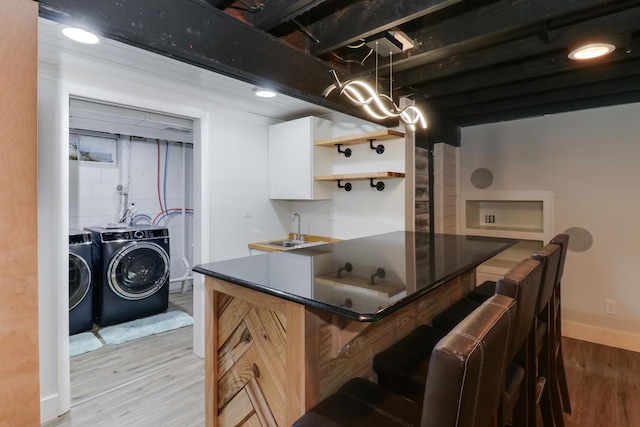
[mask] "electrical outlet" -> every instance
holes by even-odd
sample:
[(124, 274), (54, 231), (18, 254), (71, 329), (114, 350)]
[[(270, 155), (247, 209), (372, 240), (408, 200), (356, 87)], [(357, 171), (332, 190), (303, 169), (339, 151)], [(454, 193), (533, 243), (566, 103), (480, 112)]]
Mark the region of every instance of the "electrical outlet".
[(495, 215), (493, 214), (486, 214), (484, 220), (485, 224), (494, 224), (495, 222)]
[(246, 202), (244, 203), (243, 214), (243, 218), (251, 218), (252, 216), (252, 203), (250, 202)]
[(330, 213), (330, 218), (332, 221), (336, 221), (337, 219), (337, 208), (335, 207), (330, 207), (329, 211)]
[(605, 300), (605, 313), (608, 314), (612, 315), (616, 315), (617, 313), (616, 301), (614, 300)]

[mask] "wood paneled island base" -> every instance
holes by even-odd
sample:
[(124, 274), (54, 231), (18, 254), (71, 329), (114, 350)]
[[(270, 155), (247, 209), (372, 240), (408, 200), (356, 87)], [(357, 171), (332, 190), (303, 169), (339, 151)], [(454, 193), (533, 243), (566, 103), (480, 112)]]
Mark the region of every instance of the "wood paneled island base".
[(310, 408), (337, 389), (350, 378), (357, 376), (376, 379), (371, 365), (373, 356), (398, 340), (420, 324), (429, 323), (434, 316), (468, 293), (475, 284), (475, 269), (470, 269), (377, 322), (360, 322), (211, 277), (206, 277), (206, 426), (289, 426)]

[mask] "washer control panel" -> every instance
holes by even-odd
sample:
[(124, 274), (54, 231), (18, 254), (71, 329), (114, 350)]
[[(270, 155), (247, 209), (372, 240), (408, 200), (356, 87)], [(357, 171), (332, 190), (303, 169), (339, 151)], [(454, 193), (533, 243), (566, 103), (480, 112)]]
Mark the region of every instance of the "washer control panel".
[(164, 228), (150, 229), (146, 228), (144, 229), (133, 229), (113, 231), (105, 231), (101, 233), (102, 241), (107, 242), (129, 240), (164, 238), (169, 236), (168, 229)]

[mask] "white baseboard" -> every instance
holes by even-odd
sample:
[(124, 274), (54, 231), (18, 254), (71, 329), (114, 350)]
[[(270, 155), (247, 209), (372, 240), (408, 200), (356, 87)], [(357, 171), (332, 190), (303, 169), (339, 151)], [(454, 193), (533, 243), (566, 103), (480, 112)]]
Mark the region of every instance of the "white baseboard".
[(638, 352), (640, 352), (640, 335), (631, 333), (596, 327), (578, 323), (562, 321), (562, 335), (567, 337), (595, 343), (618, 348)]
[(59, 402), (58, 395), (56, 394), (48, 396), (44, 397), (41, 397), (40, 404), (40, 413), (41, 423), (44, 423), (58, 417)]

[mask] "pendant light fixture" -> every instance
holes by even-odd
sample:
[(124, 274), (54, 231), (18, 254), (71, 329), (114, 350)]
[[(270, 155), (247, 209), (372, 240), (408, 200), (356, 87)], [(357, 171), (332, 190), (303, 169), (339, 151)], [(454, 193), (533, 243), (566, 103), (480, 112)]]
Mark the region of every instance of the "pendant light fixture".
[(401, 109), (395, 103), (392, 98), (392, 55), (390, 52), (390, 95), (378, 93), (377, 88), (377, 79), (378, 67), (376, 54), (376, 85), (375, 89), (368, 83), (362, 80), (350, 80), (343, 82), (340, 81), (335, 70), (330, 70), (335, 82), (325, 89), (322, 96), (327, 97), (335, 90), (353, 104), (363, 108), (372, 118), (379, 120), (384, 120), (390, 118), (398, 118), (411, 129), (415, 131), (415, 126), (418, 125), (423, 128), (427, 128), (427, 123), (421, 111), (416, 107), (412, 105)]

